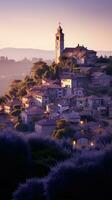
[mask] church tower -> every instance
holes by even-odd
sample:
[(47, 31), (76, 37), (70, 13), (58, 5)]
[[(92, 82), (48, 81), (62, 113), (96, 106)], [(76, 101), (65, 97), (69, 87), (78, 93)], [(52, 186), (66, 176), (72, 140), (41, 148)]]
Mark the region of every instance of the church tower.
[(55, 61), (58, 65), (59, 62), (59, 59), (62, 54), (62, 53), (64, 49), (64, 34), (62, 29), (60, 23), (59, 24), (56, 35), (55, 42), (55, 47), (56, 57)]

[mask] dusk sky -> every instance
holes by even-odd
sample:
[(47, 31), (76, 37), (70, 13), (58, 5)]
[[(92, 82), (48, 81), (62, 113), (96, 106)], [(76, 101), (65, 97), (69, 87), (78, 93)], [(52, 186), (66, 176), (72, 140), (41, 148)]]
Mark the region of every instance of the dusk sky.
[(9, 47), (37, 48), (42, 49), (54, 49), (54, 36), (56, 32), (58, 21), (62, 23), (63, 30), (65, 34), (65, 46), (76, 46), (78, 43), (88, 47), (88, 48), (98, 50), (112, 50), (112, 0), (55, 0), (57, 1), (49, 0), (0, 0), (0, 48)]

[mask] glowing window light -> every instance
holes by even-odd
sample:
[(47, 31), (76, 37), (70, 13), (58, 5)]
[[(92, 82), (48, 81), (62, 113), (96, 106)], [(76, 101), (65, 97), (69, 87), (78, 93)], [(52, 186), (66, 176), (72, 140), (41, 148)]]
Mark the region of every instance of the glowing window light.
[(81, 120), (80, 123), (82, 126), (84, 123), (84, 121)]
[(90, 145), (92, 148), (94, 146), (94, 142), (91, 142)]

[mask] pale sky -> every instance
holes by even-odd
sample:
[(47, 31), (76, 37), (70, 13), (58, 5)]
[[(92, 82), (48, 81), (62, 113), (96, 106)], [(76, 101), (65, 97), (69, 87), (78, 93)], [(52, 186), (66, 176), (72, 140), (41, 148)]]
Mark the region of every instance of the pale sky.
[(75, 46), (79, 43), (91, 49), (98, 50), (112, 50), (112, 0), (55, 0), (57, 1), (51, 0), (0, 0), (0, 48), (9, 47), (31, 48), (46, 49), (53, 50), (54, 48), (55, 35), (57, 26), (59, 20), (62, 24), (63, 30), (65, 34), (65, 46)]

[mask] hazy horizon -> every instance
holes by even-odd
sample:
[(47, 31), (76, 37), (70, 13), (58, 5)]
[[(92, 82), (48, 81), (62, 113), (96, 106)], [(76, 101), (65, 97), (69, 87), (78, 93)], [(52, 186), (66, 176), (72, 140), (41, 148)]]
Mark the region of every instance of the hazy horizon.
[[(31, 48), (19, 48), (7, 47), (5, 48), (1, 48), (0, 51), (0, 58), (1, 56), (8, 57), (10, 59), (15, 59), (16, 61), (20, 61), (24, 59), (25, 58), (30, 59), (28, 60), (32, 60), (32, 58), (40, 58), (44, 60), (54, 60), (55, 56), (55, 51), (53, 50), (35, 49)], [(112, 56), (112, 51), (99, 50), (98, 52), (97, 50), (97, 54), (99, 58), (102, 54), (103, 58), (105, 56), (110, 57), (108, 56)]]
[[(17, 63), (19, 62), (11, 64), (9, 62), (9, 64), (7, 63), (4, 65), (1, 64), (0, 67), (0, 96), (5, 94), (7, 91), (12, 80), (13, 81), (15, 79), (23, 79), (26, 74), (27, 76), (30, 72), (32, 65), (33, 64), (29, 62), (27, 63)], [(21, 54), (17, 52), (15, 59), (17, 62), (17, 60), (19, 61), (26, 56), (22, 53)], [(104, 50), (103, 54), (104, 52), (103, 56), (107, 55), (108, 56), (111, 54), (108, 54), (109, 52), (105, 52)], [(8, 56), (9, 58), (10, 60), (10, 58), (14, 59), (14, 56)], [(103, 52), (98, 52), (99, 56), (103, 55), (101, 53)], [(111, 53), (112, 56), (112, 51), (109, 53)], [(34, 53), (31, 54), (34, 56)], [(9, 72), (10, 70), (10, 74)], [(22, 56), (24, 57), (21, 57)]]
[[(25, 48), (26, 47), (19, 47), (9, 46), (5, 46), (7, 47), (0, 48), (0, 50), (7, 49), (20, 49), (31, 50), (29, 49), (34, 50), (48, 51), (55, 51), (55, 49), (44, 49), (40, 48), (36, 47), (38, 48), (35, 48), (31, 47), (33, 48), (29, 47)], [(96, 50), (98, 52), (102, 51), (111, 52), (112, 50), (111, 48), (110, 50), (100, 49), (97, 50), (95, 49), (92, 50)], [(75, 47), (78, 45), (74, 45), (72, 46), (65, 46), (68, 47)], [(87, 47), (89, 49), (86, 45), (85, 47)], [(81, 43), (80, 45), (82, 45)]]

